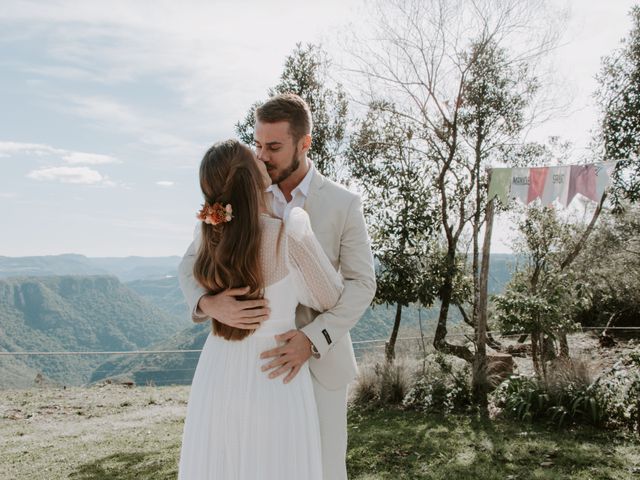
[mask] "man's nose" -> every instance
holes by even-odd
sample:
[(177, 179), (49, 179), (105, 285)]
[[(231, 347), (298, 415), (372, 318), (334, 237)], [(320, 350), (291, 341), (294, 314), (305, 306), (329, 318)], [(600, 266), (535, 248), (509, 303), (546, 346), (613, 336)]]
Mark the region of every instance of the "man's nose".
[(258, 159), (264, 163), (267, 163), (269, 159), (265, 149), (259, 149), (256, 151), (256, 155)]

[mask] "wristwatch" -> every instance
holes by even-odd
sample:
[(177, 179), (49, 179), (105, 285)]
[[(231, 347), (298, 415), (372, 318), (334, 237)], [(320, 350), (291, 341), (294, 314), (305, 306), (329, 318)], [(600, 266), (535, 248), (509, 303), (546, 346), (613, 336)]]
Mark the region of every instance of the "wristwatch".
[(312, 356), (317, 359), (321, 358), (320, 357), (320, 354), (315, 345), (310, 340)]

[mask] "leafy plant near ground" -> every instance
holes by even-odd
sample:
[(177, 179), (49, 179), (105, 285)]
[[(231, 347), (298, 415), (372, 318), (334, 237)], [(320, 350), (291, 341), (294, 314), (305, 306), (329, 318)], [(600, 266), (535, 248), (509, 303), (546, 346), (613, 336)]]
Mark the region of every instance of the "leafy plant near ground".
[(582, 371), (579, 363), (567, 361), (556, 363), (555, 374), (546, 380), (518, 375), (512, 376), (501, 384), (492, 394), (492, 402), (507, 416), (523, 421), (548, 420), (560, 427), (572, 424), (590, 424), (594, 426), (622, 427), (640, 433), (640, 350), (630, 353), (593, 381)]
[(640, 348), (625, 356), (612, 367), (604, 372), (594, 383), (606, 404), (610, 423), (617, 426), (622, 426), (640, 434)]
[(410, 363), (405, 360), (381, 363), (362, 367), (353, 391), (352, 402), (360, 407), (395, 407), (403, 409), (442, 414), (467, 411), (471, 403), (471, 379), (469, 367), (461, 361), (461, 365), (452, 363), (443, 353), (438, 352), (426, 356), (421, 363)]
[(453, 412), (463, 412), (469, 409), (471, 402), (471, 379), (469, 367), (465, 364), (461, 366), (455, 366), (440, 352), (426, 356), (421, 369), (414, 375), (414, 382), (403, 401), (403, 408), (433, 413), (447, 414)]

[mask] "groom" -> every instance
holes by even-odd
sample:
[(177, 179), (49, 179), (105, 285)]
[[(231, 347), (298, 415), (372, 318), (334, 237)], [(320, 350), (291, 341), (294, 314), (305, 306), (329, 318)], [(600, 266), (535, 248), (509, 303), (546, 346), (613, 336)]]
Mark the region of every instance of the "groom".
[[(347, 386), (356, 376), (357, 368), (349, 331), (355, 325), (372, 301), (376, 287), (372, 256), (359, 196), (321, 175), (306, 156), (311, 146), (312, 119), (308, 105), (297, 95), (285, 94), (273, 97), (257, 109), (254, 135), (257, 158), (264, 162), (273, 183), (270, 188), (273, 212), (285, 220), (293, 207), (303, 207), (309, 215), (313, 230), (329, 259), (344, 278), (344, 290), (336, 306), (321, 314), (299, 304), (296, 313), (296, 329), (276, 336), (285, 345), (263, 353), (261, 357), (269, 360), (262, 369), (273, 380), (284, 375), (283, 381), (288, 382), (297, 374), (304, 362), (309, 361), (320, 422), (324, 480), (346, 480), (347, 416)], [(238, 301), (235, 297), (246, 293), (246, 289), (231, 289), (212, 296), (193, 279), (194, 249), (191, 245), (179, 267), (181, 286), (191, 308), (193, 320), (197, 322), (212, 318), (237, 328), (254, 328), (269, 317), (267, 300)]]

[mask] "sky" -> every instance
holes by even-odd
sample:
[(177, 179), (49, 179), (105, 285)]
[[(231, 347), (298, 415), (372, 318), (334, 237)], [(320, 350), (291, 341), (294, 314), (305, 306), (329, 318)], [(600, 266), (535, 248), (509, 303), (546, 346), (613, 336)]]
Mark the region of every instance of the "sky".
[[(256, 100), (265, 100), (267, 89), (277, 83), (285, 58), (299, 42), (323, 42), (330, 55), (342, 56), (335, 38), (360, 20), (367, 5), (359, 0), (297, 1), (108, 1), (2, 1), (0, 22), (0, 256), (23, 256), (77, 253), (93, 257), (183, 255), (191, 239), (201, 198), (196, 172), (203, 153), (213, 142), (234, 136), (234, 126)], [(563, 88), (571, 93), (571, 106), (529, 133), (531, 139), (543, 139), (550, 134), (572, 141), (576, 152), (584, 151), (597, 116), (591, 96), (602, 56), (612, 52), (632, 26), (628, 16), (633, 0), (557, 0), (558, 7), (569, 7), (570, 14), (560, 45), (552, 55)], [(493, 252), (509, 251), (509, 227), (502, 222), (494, 228)]]

